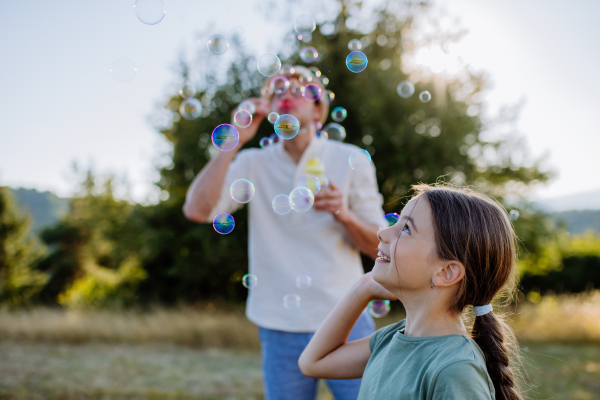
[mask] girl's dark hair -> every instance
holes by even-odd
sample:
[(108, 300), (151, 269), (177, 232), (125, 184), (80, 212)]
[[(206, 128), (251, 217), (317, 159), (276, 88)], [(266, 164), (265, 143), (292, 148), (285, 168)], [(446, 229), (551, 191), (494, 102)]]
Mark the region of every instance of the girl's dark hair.
[[(457, 260), (465, 266), (465, 277), (459, 282), (457, 292), (450, 306), (451, 311), (462, 314), (469, 305), (479, 306), (490, 304), (499, 293), (504, 292), (510, 293), (514, 287), (514, 281), (516, 266), (516, 236), (505, 209), (493, 199), (469, 189), (438, 185), (417, 185), (412, 187), (416, 193), (415, 197), (425, 196), (431, 207), (434, 224), (438, 256), (445, 260)], [(492, 312), (475, 318), (471, 331), (471, 336), (484, 353), (488, 373), (494, 385), (496, 400), (516, 400), (522, 398), (516, 383), (516, 378), (520, 376), (518, 368), (511, 369), (509, 360), (513, 358), (518, 361), (518, 348), (512, 330), (502, 321), (501, 317)]]

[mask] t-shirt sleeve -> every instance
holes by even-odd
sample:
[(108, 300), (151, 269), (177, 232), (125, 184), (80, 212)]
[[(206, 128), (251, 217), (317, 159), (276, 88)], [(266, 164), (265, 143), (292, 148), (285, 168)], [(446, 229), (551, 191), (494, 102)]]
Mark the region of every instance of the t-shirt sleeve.
[(453, 363), (445, 367), (440, 371), (434, 384), (432, 400), (449, 400), (478, 399), (493, 400), (495, 396), (489, 382), (487, 373), (483, 367), (473, 361), (466, 360)]
[(225, 212), (230, 214), (241, 208), (243, 204), (236, 202), (231, 198), (230, 191), (231, 184), (238, 179), (247, 179), (251, 181), (251, 173), (250, 169), (252, 164), (251, 160), (253, 155), (253, 152), (249, 150), (241, 150), (236, 156), (229, 166), (220, 195), (218, 202), (212, 210), (207, 221), (205, 222), (212, 222), (216, 214)]
[(348, 203), (349, 209), (357, 215), (363, 220), (370, 223), (378, 225), (380, 224), (384, 215), (382, 208), (383, 202), (383, 198), (378, 189), (374, 166), (371, 162), (366, 169), (360, 170), (355, 170), (351, 171), (351, 180), (348, 199)]

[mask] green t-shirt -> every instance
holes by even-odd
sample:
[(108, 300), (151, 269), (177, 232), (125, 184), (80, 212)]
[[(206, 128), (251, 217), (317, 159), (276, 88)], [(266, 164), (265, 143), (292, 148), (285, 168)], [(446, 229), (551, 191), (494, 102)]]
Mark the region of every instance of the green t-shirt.
[(493, 384), (487, 372), (483, 354), (477, 344), (471, 339), (462, 335), (452, 335), (433, 337), (410, 337), (404, 335), (405, 319), (399, 322), (380, 329), (373, 334), (370, 340), (371, 355), (363, 375), (358, 400), (405, 400), (457, 400), (478, 399), (495, 400), (495, 395)]

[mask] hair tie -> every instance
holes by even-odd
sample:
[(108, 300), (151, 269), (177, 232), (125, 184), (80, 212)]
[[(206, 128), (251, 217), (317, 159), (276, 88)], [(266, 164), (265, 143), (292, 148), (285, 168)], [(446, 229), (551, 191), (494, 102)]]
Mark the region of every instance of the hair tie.
[(474, 309), (475, 316), (481, 316), (489, 313), (493, 311), (492, 304), (486, 304), (488, 305), (478, 306), (473, 306), (473, 311)]

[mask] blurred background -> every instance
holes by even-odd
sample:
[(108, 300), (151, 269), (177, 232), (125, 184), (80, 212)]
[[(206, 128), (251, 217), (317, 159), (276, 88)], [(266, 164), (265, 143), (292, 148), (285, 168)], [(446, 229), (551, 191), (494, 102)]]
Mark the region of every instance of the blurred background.
[[(279, 1), (220, 1), (164, 0), (166, 15), (157, 25), (145, 25), (135, 16), (132, 0), (108, 0), (94, 2), (29, 0), (5, 3), (0, 18), (0, 108), (0, 399), (238, 399), (263, 398), (256, 328), (242, 314), (247, 291), (240, 282), (247, 269), (247, 221), (245, 208), (235, 214), (236, 228), (230, 235), (217, 235), (212, 226), (188, 222), (180, 211), (190, 182), (216, 152), (209, 135), (218, 124), (229, 122), (231, 112), (243, 98), (258, 96), (264, 78), (256, 69), (256, 59), (267, 52), (277, 54), (283, 63), (304, 65), (298, 53), (307, 44), (319, 50), (316, 66), (329, 81), (327, 88), (336, 94), (332, 105), (347, 109), (345, 141), (366, 149), (372, 156), (386, 212), (400, 212), (414, 183), (443, 181), (472, 186), (501, 200), (507, 209), (519, 211), (513, 223), (520, 240), (519, 291), (506, 307), (521, 344), (532, 399), (600, 399), (600, 183), (595, 172), (600, 169), (598, 123), (600, 79), (594, 68), (600, 61), (599, 2), (438, 0), (420, 2), (371, 0)], [(203, 112), (196, 120), (181, 119), (179, 89), (187, 80), (196, 85)], [(243, 26), (248, 38), (218, 56), (207, 51), (207, 39), (216, 32), (228, 37), (233, 26)], [(356, 75), (344, 66), (350, 39), (358, 39), (368, 59), (368, 69)], [(137, 70), (131, 82), (118, 82), (110, 73), (111, 64), (121, 56), (133, 61)], [(299, 39), (294, 30), (294, 20), (304, 13), (316, 19), (316, 31)], [(406, 99), (399, 96), (396, 87), (404, 79), (414, 83), (417, 93)], [(390, 315), (376, 321), (380, 327), (402, 318), (402, 305), (394, 303)], [(259, 139), (273, 132), (266, 120), (249, 147), (258, 147)], [(427, 89), (432, 95), (430, 103), (419, 102), (418, 93)], [(370, 271), (373, 262), (363, 257), (364, 271)], [(322, 386), (319, 399), (331, 398)]]

